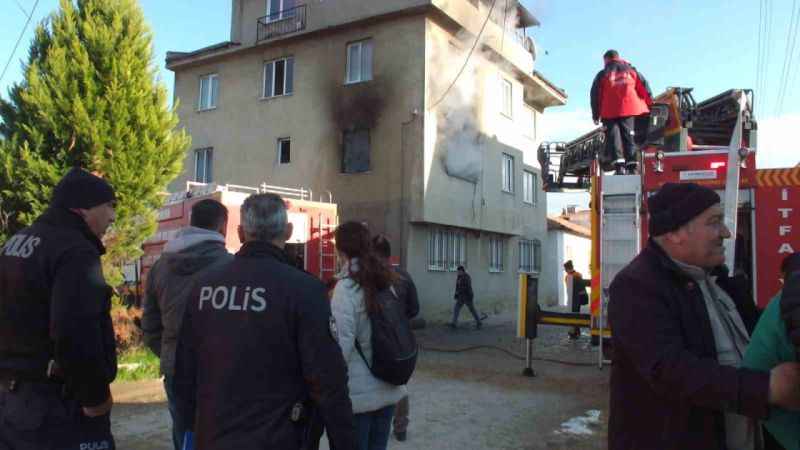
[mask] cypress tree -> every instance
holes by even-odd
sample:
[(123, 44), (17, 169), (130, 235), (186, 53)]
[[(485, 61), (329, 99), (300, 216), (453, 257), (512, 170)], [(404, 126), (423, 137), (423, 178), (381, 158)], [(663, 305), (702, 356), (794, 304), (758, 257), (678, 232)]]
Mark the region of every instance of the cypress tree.
[(141, 255), (142, 242), (156, 231), (155, 213), (162, 203), (162, 193), (170, 181), (180, 173), (184, 153), (189, 145), (189, 137), (181, 130), (176, 130), (178, 119), (174, 108), (168, 106), (166, 89), (158, 78), (152, 55), (152, 35), (136, 0), (60, 0), (60, 8), (37, 27), (24, 67), (24, 80), (12, 86), (7, 99), (0, 99), (0, 233), (9, 235), (32, 222), (47, 206), (52, 188), (69, 167), (79, 166), (105, 177), (115, 188), (118, 200), (116, 221), (106, 237), (107, 253), (104, 260), (107, 277), (112, 284), (121, 281), (119, 267)]

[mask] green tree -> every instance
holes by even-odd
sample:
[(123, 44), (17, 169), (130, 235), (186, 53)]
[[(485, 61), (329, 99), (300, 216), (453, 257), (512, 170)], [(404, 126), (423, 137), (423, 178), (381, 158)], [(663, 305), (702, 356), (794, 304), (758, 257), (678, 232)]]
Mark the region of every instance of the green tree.
[(155, 213), (162, 203), (161, 191), (180, 173), (184, 153), (191, 142), (183, 130), (176, 130), (178, 119), (174, 109), (168, 106), (166, 89), (158, 78), (152, 55), (152, 35), (136, 0), (61, 0), (59, 9), (37, 27), (24, 68), (24, 80), (12, 86), (6, 99), (0, 99), (0, 236), (10, 234), (27, 225), (46, 208), (52, 188), (69, 167), (80, 166), (103, 176), (114, 185), (118, 198), (117, 219), (106, 240), (107, 254), (104, 261), (109, 282), (120, 282), (119, 266), (139, 256), (142, 242), (156, 230)]

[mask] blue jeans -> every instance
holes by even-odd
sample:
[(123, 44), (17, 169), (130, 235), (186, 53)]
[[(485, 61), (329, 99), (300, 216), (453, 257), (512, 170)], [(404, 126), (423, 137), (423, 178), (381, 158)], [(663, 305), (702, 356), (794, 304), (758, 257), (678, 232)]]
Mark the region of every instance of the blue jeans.
[(358, 450), (386, 450), (387, 448), (391, 427), (391, 423), (395, 407), (393, 404), (384, 408), (374, 411), (363, 413), (354, 414), (356, 425), (356, 433), (358, 444)]
[(174, 381), (172, 376), (166, 375), (164, 377), (164, 386), (168, 403), (168, 407), (172, 420), (172, 436), (175, 450), (182, 450), (184, 437), (186, 430), (183, 420), (179, 416), (177, 411), (174, 387)]

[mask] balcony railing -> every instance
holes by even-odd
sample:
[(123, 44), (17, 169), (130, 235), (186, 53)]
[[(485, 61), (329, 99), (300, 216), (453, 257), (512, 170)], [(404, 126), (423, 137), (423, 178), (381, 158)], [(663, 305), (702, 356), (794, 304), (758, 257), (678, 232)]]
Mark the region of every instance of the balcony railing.
[(284, 10), (259, 18), (257, 24), (258, 29), (257, 34), (257, 41), (261, 41), (275, 38), (281, 36), (298, 32), (304, 30), (307, 25), (307, 5), (301, 5)]

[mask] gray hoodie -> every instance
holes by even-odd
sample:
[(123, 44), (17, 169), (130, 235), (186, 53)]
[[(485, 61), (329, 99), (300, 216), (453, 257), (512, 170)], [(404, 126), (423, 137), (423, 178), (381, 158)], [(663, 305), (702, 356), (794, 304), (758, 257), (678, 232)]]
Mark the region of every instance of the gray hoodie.
[(179, 231), (175, 239), (168, 242), (160, 258), (152, 267), (148, 275), (143, 308), (142, 326), (145, 343), (161, 360), (160, 368), (163, 374), (169, 376), (174, 375), (175, 354), (178, 334), (187, 300), (193, 286), (193, 282), (200, 273), (219, 267), (232, 260), (233, 256), (226, 251), (224, 237), (217, 232), (195, 227), (188, 227)]

